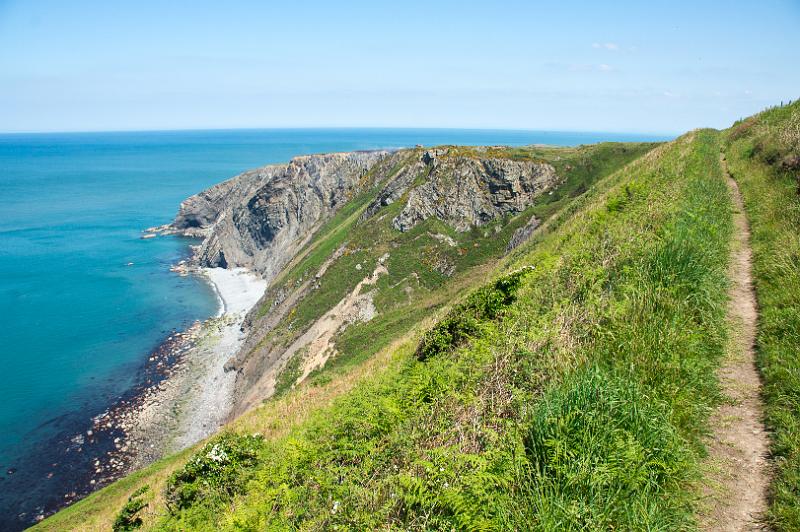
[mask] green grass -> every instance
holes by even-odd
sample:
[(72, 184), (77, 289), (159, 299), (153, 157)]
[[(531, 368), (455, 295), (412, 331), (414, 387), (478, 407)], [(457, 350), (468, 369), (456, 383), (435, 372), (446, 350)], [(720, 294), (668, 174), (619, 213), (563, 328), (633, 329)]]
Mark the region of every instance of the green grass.
[(146, 485), (141, 488), (137, 489), (128, 499), (127, 503), (123, 507), (117, 515), (112, 526), (113, 532), (125, 532), (135, 530), (139, 528), (143, 525), (143, 521), (139, 514), (147, 505), (142, 496), (149, 490), (149, 486)]
[(422, 361), (415, 356), (416, 344), (406, 345), (394, 352), (398, 362), (362, 384), (281, 437), (264, 440), (255, 460), (240, 466), (238, 475), (247, 481), (241, 489), (216, 491), (173, 513), (163, 512), (154, 527), (164, 530), (378, 529), (633, 529), (672, 530), (692, 527), (695, 500), (692, 485), (699, 480), (705, 419), (719, 399), (715, 370), (725, 346), (726, 271), (731, 223), (730, 199), (719, 168), (717, 134), (702, 130), (681, 139), (615, 175), (581, 200), (579, 206), (505, 262), (500, 271), (532, 267), (501, 312), (477, 313), (469, 335)]
[(734, 125), (726, 136), (725, 152), (731, 173), (737, 181), (743, 196), (746, 213), (751, 225), (751, 244), (753, 252), (753, 272), (759, 311), (757, 338), (757, 359), (763, 380), (763, 395), (766, 405), (766, 422), (771, 433), (775, 474), (770, 493), (770, 511), (767, 520), (778, 530), (799, 530), (800, 526), (800, 199), (798, 192), (800, 169), (800, 102), (772, 109)]
[(276, 379), (274, 397), (278, 398), (282, 396), (293, 388), (302, 373), (301, 364), (307, 353), (307, 348), (303, 348), (298, 351), (286, 364), (279, 373)]

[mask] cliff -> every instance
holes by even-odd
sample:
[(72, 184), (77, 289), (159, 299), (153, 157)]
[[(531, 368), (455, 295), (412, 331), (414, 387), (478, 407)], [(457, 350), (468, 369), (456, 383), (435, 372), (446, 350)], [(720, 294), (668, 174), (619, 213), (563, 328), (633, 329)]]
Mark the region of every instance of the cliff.
[(283, 266), (318, 224), (366, 185), (364, 177), (375, 164), (389, 156), (389, 151), (374, 151), (296, 157), (286, 165), (274, 165), (247, 172), (189, 198), (182, 203), (171, 228), (190, 236), (203, 236), (204, 240), (195, 258), (201, 265), (213, 267), (248, 267), (269, 279)]
[[(266, 398), (298, 384), (332, 360), (342, 360), (354, 352), (344, 353), (340, 347), (365, 323), (375, 318), (400, 328), (403, 321), (392, 313), (400, 303), (418, 307), (437, 286), (446, 286), (473, 267), (497, 257), (531, 237), (539, 222), (537, 213), (572, 197), (600, 168), (588, 168), (601, 148), (563, 149), (444, 146), (439, 148), (343, 153), (297, 157), (287, 164), (267, 166), (244, 173), (185, 200), (169, 230), (203, 238), (194, 260), (201, 266), (246, 267), (257, 272), (271, 284), (266, 295), (244, 323), (249, 336), (239, 353), (232, 353), (225, 369), (237, 372), (235, 414), (241, 413)], [(632, 156), (637, 150), (621, 150), (613, 155), (615, 161)], [(366, 352), (361, 345), (355, 352)]]
[(461, 232), (508, 214), (516, 214), (530, 206), (535, 198), (557, 185), (560, 179), (551, 164), (495, 158), (451, 156), (445, 148), (423, 152), (402, 150), (397, 152), (381, 151), (329, 154), (297, 157), (284, 165), (273, 165), (246, 172), (189, 198), (182, 203), (170, 229), (186, 235), (205, 238), (194, 259), (201, 265), (212, 267), (247, 267), (270, 280), (311, 237), (315, 229), (345, 203), (377, 183), (382, 184), (382, 189), (365, 213), (368, 218), (401, 197), (405, 198), (404, 209), (391, 222), (396, 229), (405, 232), (421, 221), (435, 217)]

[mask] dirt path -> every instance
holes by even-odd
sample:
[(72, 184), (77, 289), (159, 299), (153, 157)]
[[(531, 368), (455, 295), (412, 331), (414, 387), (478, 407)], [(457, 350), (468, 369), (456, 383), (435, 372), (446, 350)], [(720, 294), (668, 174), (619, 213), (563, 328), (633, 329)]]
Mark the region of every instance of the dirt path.
[(704, 516), (702, 529), (716, 531), (765, 530), (759, 519), (767, 507), (768, 466), (767, 462), (768, 440), (762, 421), (763, 408), (760, 396), (760, 379), (755, 366), (755, 341), (757, 310), (751, 275), (750, 232), (738, 186), (729, 173), (725, 159), (722, 155), (720, 162), (734, 201), (734, 232), (730, 272), (731, 282), (728, 315), (732, 331), (727, 357), (719, 373), (723, 392), (730, 400), (713, 414), (710, 421), (713, 432), (709, 447), (710, 478), (708, 515)]

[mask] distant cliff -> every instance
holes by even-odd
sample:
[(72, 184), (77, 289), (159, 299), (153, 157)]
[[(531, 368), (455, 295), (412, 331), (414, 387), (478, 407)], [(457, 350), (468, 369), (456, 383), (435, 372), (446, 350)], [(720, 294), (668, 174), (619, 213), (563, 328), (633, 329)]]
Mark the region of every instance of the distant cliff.
[(532, 204), (533, 200), (559, 183), (555, 168), (550, 164), (499, 158), (451, 154), (447, 148), (426, 151), (414, 150), (356, 152), (295, 157), (288, 164), (267, 166), (247, 172), (192, 196), (183, 202), (171, 228), (176, 232), (205, 238), (195, 257), (202, 266), (246, 267), (256, 271), (269, 280), (273, 278), (312, 235), (315, 228), (330, 217), (343, 204), (377, 184), (383, 187), (365, 212), (365, 218), (402, 197), (405, 205), (391, 223), (398, 231), (407, 231), (421, 221), (434, 217), (463, 232), (474, 226), (480, 226), (503, 215), (519, 213)]
[(171, 228), (191, 236), (203, 236), (204, 240), (195, 257), (201, 265), (227, 267), (243, 266), (256, 271), (269, 280), (288, 261), (316, 224), (324, 220), (354, 194), (363, 189), (365, 175), (375, 164), (389, 156), (389, 151), (374, 151), (296, 157), (288, 164), (267, 166), (247, 172), (189, 198), (182, 203)]

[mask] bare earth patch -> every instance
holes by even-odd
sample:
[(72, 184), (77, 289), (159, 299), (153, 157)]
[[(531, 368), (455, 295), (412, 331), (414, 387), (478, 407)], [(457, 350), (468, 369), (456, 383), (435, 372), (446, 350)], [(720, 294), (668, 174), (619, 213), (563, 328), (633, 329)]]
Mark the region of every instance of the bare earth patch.
[[(293, 357), (302, 355), (300, 373), (294, 384), (299, 384), (306, 379), (311, 372), (324, 366), (328, 359), (336, 353), (334, 336), (350, 323), (371, 321), (377, 312), (372, 301), (373, 292), (362, 293), (362, 287), (375, 285), (381, 275), (388, 273), (385, 262), (389, 258), (387, 254), (380, 258), (374, 271), (357, 284), (354, 289), (310, 326), (308, 330), (294, 341), (283, 353), (277, 363), (264, 374), (250, 392), (245, 403), (248, 407), (257, 404), (253, 398), (261, 399), (270, 397), (275, 393), (278, 376)], [(320, 279), (327, 268), (327, 262), (316, 276)]]
[(731, 281), (728, 317), (731, 324), (732, 336), (729, 343), (727, 358), (719, 372), (723, 393), (730, 400), (713, 414), (710, 421), (713, 431), (709, 445), (710, 485), (707, 489), (709, 507), (701, 522), (702, 529), (716, 531), (740, 531), (761, 530), (767, 528), (760, 520), (767, 507), (767, 489), (769, 481), (768, 462), (768, 436), (762, 422), (763, 406), (760, 395), (760, 379), (755, 366), (755, 342), (757, 311), (755, 295), (752, 285), (751, 268), (750, 232), (738, 186), (727, 170), (726, 160), (722, 157), (721, 162), (734, 202), (734, 232), (731, 262), (729, 274)]

